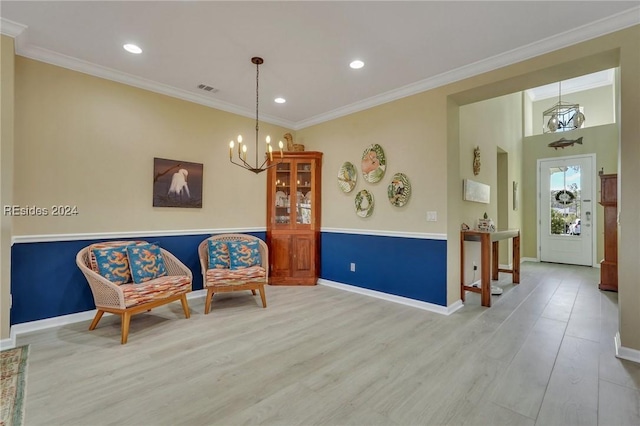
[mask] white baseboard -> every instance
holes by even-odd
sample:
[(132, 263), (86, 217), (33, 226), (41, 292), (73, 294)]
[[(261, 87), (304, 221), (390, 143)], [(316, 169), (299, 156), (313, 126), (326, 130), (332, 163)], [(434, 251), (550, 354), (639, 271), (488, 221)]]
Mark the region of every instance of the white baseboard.
[(511, 263), (509, 264), (500, 264), (498, 265), (499, 269), (512, 269), (513, 264)]
[(323, 279), (319, 279), (318, 284), (339, 289), (384, 300), (405, 305), (432, 312), (445, 315), (449, 315), (463, 307), (461, 300), (458, 300), (451, 305), (447, 307), (400, 296), (393, 295), (377, 291)]
[[(18, 324), (11, 327), (10, 338), (0, 341), (0, 346), (2, 350), (14, 348), (16, 345), (16, 339), (19, 335), (32, 332), (90, 320), (94, 319), (97, 310), (92, 310), (50, 318)], [(189, 292), (187, 295), (188, 300), (206, 296), (206, 289)], [(105, 317), (113, 314), (105, 313)]]
[(521, 258), (521, 263), (526, 262), (535, 262), (539, 263), (541, 261), (538, 258), (524, 257)]
[(615, 336), (616, 357), (622, 359), (638, 363), (640, 363), (640, 350), (628, 348), (622, 346), (619, 332), (617, 332)]

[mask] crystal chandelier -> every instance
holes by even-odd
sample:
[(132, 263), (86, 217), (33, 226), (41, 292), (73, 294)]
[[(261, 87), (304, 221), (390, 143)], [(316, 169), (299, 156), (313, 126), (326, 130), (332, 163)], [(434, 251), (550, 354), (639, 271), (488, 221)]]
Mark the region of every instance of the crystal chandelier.
[[(273, 149), (271, 145), (271, 138), (267, 135), (265, 140), (266, 144), (265, 151), (265, 159), (262, 164), (258, 166), (259, 161), (258, 156), (259, 134), (259, 65), (263, 64), (264, 60), (259, 57), (252, 57), (251, 62), (256, 65), (256, 111), (255, 134), (255, 165), (247, 164), (247, 143), (243, 144), (243, 140), (242, 135), (238, 135), (237, 140), (237, 157), (238, 161), (234, 161), (234, 140), (230, 141), (229, 146), (229, 150), (230, 162), (245, 169), (258, 174), (280, 163), (275, 163), (265, 167), (268, 160), (273, 161)], [(279, 140), (280, 160), (281, 164), (283, 155), (283, 142)]]
[(561, 82), (559, 82), (559, 96), (558, 101), (555, 105), (543, 112), (543, 132), (546, 133), (571, 130), (580, 128), (584, 124), (585, 118), (584, 114), (581, 112), (579, 104), (574, 104), (561, 101)]

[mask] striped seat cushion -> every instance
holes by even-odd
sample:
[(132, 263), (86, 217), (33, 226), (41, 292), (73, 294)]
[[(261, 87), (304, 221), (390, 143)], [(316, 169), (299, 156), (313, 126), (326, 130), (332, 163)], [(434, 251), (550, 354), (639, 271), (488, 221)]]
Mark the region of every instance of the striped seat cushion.
[(127, 308), (156, 300), (191, 291), (191, 279), (187, 276), (164, 276), (139, 284), (124, 284), (120, 286), (124, 294), (125, 304)]
[(214, 286), (223, 286), (244, 284), (248, 282), (261, 281), (266, 281), (266, 270), (260, 266), (251, 266), (251, 267), (240, 269), (208, 269), (205, 278), (205, 286), (209, 287)]

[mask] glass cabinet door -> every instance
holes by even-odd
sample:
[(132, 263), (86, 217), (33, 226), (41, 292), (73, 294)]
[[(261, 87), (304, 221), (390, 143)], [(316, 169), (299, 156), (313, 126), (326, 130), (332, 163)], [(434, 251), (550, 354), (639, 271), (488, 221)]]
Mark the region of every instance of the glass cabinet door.
[(291, 194), (292, 188), (291, 181), (292, 177), (291, 162), (282, 162), (276, 166), (276, 173), (275, 188), (272, 189), (275, 191), (274, 201), (275, 205), (275, 225), (286, 225), (291, 223)]
[(296, 192), (295, 196), (296, 214), (296, 224), (312, 224), (312, 197), (313, 195), (311, 190), (312, 186), (312, 163), (309, 161), (300, 161), (296, 163)]

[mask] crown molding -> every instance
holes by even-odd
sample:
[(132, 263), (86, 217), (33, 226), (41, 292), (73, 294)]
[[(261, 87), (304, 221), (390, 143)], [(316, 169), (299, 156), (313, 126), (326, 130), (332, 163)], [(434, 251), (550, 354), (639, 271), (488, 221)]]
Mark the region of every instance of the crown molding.
[(639, 6), (565, 32), (534, 42), (530, 44), (429, 78), (369, 98), (304, 120), (298, 121), (293, 130), (299, 130), (399, 99), (426, 91), (507, 66), (560, 49), (623, 29), (640, 24), (640, 6)]
[[(21, 56), (58, 66), (75, 71), (139, 88), (213, 108), (246, 117), (255, 119), (255, 110), (244, 108), (225, 102), (213, 99), (181, 89), (119, 71), (55, 52), (50, 50), (30, 45), (23, 46), (17, 42), (16, 53)], [(260, 114), (261, 121), (291, 129), (295, 126), (295, 122), (268, 115)]]
[[(582, 26), (532, 43), (528, 45), (398, 88), (343, 107), (296, 122), (267, 115), (261, 116), (262, 121), (294, 130), (299, 130), (331, 120), (429, 90), (516, 63), (563, 48), (636, 25), (640, 24), (640, 5), (606, 18)], [(250, 118), (254, 118), (254, 111), (163, 84), (84, 61), (31, 45), (24, 39), (26, 26), (0, 17), (1, 32), (16, 38), (16, 54), (76, 71), (151, 91)]]
[(15, 38), (24, 32), (28, 27), (25, 25), (0, 17), (0, 34)]

